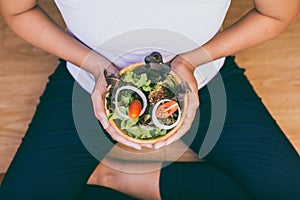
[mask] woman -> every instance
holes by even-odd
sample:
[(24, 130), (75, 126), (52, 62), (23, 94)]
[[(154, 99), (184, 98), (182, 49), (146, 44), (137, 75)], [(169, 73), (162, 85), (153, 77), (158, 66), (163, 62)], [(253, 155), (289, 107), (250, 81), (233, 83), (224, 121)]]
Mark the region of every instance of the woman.
[[(0, 191), (0, 199), (94, 199), (103, 197), (121, 199), (139, 198), (144, 199), (230, 199), (300, 199), (300, 161), (297, 153), (266, 110), (243, 74), (243, 70), (237, 67), (231, 55), (275, 37), (286, 28), (299, 13), (299, 0), (278, 0), (270, 2), (266, 0), (253, 0), (255, 8), (230, 27), (221, 31), (221, 25), (230, 3), (228, 0), (149, 1), (120, 1), (101, 2), (94, 0), (83, 1), (75, 0), (55, 0), (67, 25), (68, 31), (64, 31), (55, 24), (38, 5), (37, 0), (0, 0), (1, 13), (9, 26), (23, 39), (63, 59), (56, 71), (50, 78), (34, 117), (19, 149), (7, 173)], [(153, 50), (161, 51), (165, 61), (170, 61), (172, 69), (187, 80), (192, 91), (189, 95), (190, 104), (188, 117), (176, 135), (166, 141), (145, 147), (159, 149), (177, 140), (187, 132), (194, 123), (198, 125), (197, 134), (189, 146), (196, 153), (205, 158), (205, 162), (181, 163), (173, 162), (158, 170), (135, 174), (113, 168), (116, 163), (105, 165), (101, 161), (112, 146), (111, 139), (140, 150), (143, 146), (127, 140), (117, 134), (107, 121), (101, 96), (107, 90), (103, 72), (117, 73), (118, 69), (140, 60)], [(214, 126), (222, 125), (220, 136), (211, 150), (203, 154), (200, 149), (212, 121), (214, 103), (218, 105), (225, 102), (226, 114), (222, 106), (217, 112), (225, 113), (224, 121), (217, 119)], [(222, 83), (227, 95), (214, 102), (208, 87), (218, 81), (218, 77), (222, 79)], [(153, 162), (148, 164), (157, 169), (166, 163)], [(136, 163), (129, 163), (119, 167), (130, 168), (138, 167)], [(103, 136), (108, 133), (107, 137), (100, 137), (98, 127), (104, 128), (106, 132), (100, 131)], [(88, 179), (93, 171), (100, 179)], [(94, 126), (95, 118), (101, 122), (100, 126)], [(202, 119), (196, 117), (199, 110)], [(91, 92), (92, 103), (88, 100)], [(201, 98), (200, 110), (196, 109), (199, 104)], [(81, 87), (76, 86), (74, 79)], [(97, 142), (92, 143), (94, 137)], [(96, 118), (92, 117), (94, 111)]]

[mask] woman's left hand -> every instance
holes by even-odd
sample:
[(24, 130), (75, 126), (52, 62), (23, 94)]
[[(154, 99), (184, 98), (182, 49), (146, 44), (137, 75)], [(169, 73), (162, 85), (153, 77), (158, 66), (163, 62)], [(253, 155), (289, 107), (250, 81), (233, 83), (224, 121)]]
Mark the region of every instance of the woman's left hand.
[(171, 63), (172, 69), (180, 78), (182, 80), (187, 82), (191, 90), (187, 91), (188, 101), (187, 113), (184, 121), (177, 133), (172, 136), (164, 141), (159, 142), (155, 144), (154, 145), (154, 149), (158, 149), (164, 146), (166, 146), (181, 138), (190, 128), (195, 117), (199, 104), (198, 91), (198, 87), (197, 82), (194, 76), (194, 72), (195, 66), (188, 61), (184, 57), (184, 55), (178, 55), (173, 59)]

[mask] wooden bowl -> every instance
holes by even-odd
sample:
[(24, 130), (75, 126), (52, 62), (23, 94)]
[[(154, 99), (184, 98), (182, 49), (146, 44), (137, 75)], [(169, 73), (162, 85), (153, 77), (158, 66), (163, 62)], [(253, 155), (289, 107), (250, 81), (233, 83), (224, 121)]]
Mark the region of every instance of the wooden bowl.
[[(136, 143), (143, 144), (153, 144), (157, 143), (161, 141), (165, 141), (168, 138), (175, 134), (182, 124), (186, 115), (186, 109), (188, 104), (187, 95), (185, 95), (183, 103), (183, 108), (181, 114), (181, 118), (179, 122), (174, 128), (170, 130), (164, 135), (163, 136), (151, 139), (142, 139), (134, 138), (128, 135), (127, 133), (120, 129), (114, 120), (111, 120), (109, 121), (110, 123), (120, 135), (127, 139)], [(122, 75), (128, 70), (132, 70), (140, 66), (144, 66), (147, 65), (143, 62), (139, 62), (130, 65), (120, 71), (120, 75)], [(174, 77), (175, 81), (179, 84), (182, 82), (181, 80), (175, 72), (171, 71), (170, 70), (170, 74)], [(108, 108), (107, 107), (107, 101), (105, 101), (105, 107), (107, 116), (109, 116), (110, 112)]]

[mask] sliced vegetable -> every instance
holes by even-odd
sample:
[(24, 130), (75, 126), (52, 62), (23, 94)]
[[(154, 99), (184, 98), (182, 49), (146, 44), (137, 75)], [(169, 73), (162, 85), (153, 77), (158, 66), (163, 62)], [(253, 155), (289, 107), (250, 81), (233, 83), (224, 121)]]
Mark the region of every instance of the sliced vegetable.
[(127, 86), (120, 87), (116, 92), (115, 99), (115, 108), (117, 112), (121, 117), (126, 118), (124, 119), (130, 118), (130, 116), (120, 110), (118, 103), (119, 101), (118, 102), (119, 93), (123, 90), (130, 90), (138, 94), (141, 98), (143, 102), (143, 106), (138, 117), (142, 115), (145, 111), (147, 107), (147, 100), (145, 95), (142, 91), (135, 87), (127, 85)]
[(133, 100), (130, 104), (128, 112), (130, 118), (137, 118), (139, 117), (142, 110), (142, 105), (140, 101), (138, 100)]
[(174, 128), (179, 122), (181, 118), (181, 110), (179, 106), (178, 107), (178, 117), (174, 124), (169, 125), (161, 124), (158, 119), (157, 116), (157, 110), (160, 105), (166, 102), (170, 102), (172, 100), (166, 99), (164, 99), (160, 101), (155, 104), (152, 111), (152, 120), (155, 126), (156, 126), (161, 129), (166, 130), (168, 130)]
[(177, 102), (172, 100), (170, 101), (169, 101), (158, 106), (157, 110), (156, 111), (156, 116), (159, 118), (167, 118), (172, 115), (172, 114), (178, 110), (179, 106)]

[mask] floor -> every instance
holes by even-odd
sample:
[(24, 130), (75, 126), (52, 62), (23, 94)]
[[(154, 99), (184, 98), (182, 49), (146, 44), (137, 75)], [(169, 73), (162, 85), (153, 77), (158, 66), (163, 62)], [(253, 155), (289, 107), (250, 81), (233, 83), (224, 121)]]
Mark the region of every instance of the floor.
[[(47, 76), (53, 72), (57, 63), (57, 58), (27, 44), (11, 32), (0, 17), (0, 173), (5, 173), (18, 147), (32, 117), (40, 96), (47, 81)], [(293, 144), (300, 153), (300, 60), (300, 18), (298, 18), (294, 24), (277, 38), (271, 41), (259, 46), (237, 54), (237, 62), (243, 67), (247, 69), (246, 73), (259, 95)], [(239, 0), (232, 0), (232, 4), (224, 25), (227, 26), (236, 20), (252, 6), (251, 0), (237, 1)], [(61, 25), (63, 24), (52, 1), (41, 1), (41, 4), (48, 13)]]

